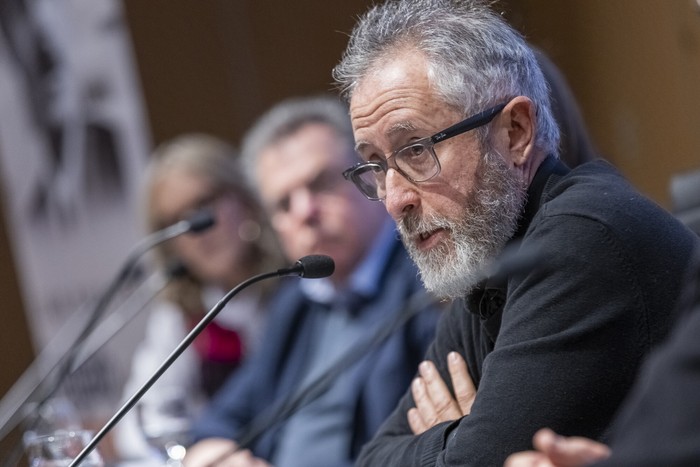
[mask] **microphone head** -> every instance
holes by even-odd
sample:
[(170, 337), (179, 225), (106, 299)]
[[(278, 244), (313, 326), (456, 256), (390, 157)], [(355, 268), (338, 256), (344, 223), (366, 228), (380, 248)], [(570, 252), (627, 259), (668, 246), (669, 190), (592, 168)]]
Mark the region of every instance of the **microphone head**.
[(188, 231), (195, 233), (203, 231), (209, 228), (215, 224), (215, 217), (210, 209), (200, 209), (190, 216), (187, 220), (189, 227)]
[(165, 274), (166, 278), (171, 279), (178, 279), (183, 277), (188, 274), (188, 269), (182, 261), (178, 259), (175, 259), (168, 263), (165, 269)]
[(310, 255), (300, 258), (296, 263), (297, 269), (300, 269), (299, 276), (306, 278), (324, 278), (333, 274), (335, 267), (334, 261), (331, 257), (324, 255)]

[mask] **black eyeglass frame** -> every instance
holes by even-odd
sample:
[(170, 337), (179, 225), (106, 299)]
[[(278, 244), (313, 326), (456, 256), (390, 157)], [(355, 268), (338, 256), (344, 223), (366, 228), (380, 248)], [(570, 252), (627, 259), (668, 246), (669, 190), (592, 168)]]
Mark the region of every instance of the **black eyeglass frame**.
[[(359, 163), (341, 173), (345, 179), (351, 182), (370, 200), (378, 201), (383, 199), (367, 191), (372, 188), (362, 181), (361, 175), (368, 171), (388, 173), (389, 165), (389, 160), (399, 153), (407, 148), (419, 145), (424, 146), (433, 160), (436, 168), (434, 173), (426, 178), (418, 180), (410, 176), (394, 162), (393, 167), (405, 178), (414, 183), (419, 183), (427, 181), (438, 175), (442, 169), (434, 149), (434, 145), (441, 142), (487, 124), (491, 122), (497, 114), (501, 112), (508, 102), (504, 102), (471, 116), (431, 136), (417, 140), (402, 146), (394, 151), (383, 160), (377, 160)], [(376, 186), (373, 191), (376, 191)]]

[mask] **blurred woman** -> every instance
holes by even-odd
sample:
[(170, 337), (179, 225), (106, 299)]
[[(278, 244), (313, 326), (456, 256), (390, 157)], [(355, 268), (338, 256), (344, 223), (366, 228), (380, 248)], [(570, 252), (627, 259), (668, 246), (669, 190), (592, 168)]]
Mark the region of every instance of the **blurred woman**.
[[(282, 267), (282, 259), (276, 240), (252, 191), (246, 186), (233, 148), (223, 141), (204, 134), (187, 134), (163, 144), (154, 153), (146, 175), (144, 204), (148, 230), (152, 232), (166, 227), (203, 209), (211, 210), (216, 224), (203, 232), (182, 235), (166, 243), (157, 253), (157, 265), (165, 271), (176, 265), (184, 268), (184, 273), (172, 280), (149, 316), (144, 339), (134, 355), (130, 378), (125, 387), (125, 396), (131, 396), (148, 378), (204, 315), (232, 288), (250, 276)], [(256, 348), (264, 322), (265, 302), (275, 282), (266, 281), (248, 288), (235, 297), (173, 365), (168, 369), (143, 399), (151, 402), (174, 390), (179, 390), (202, 401), (212, 395), (229, 374), (239, 366), (246, 355)], [(144, 457), (148, 452), (134, 412), (123, 419), (115, 431), (115, 444), (122, 457)]]

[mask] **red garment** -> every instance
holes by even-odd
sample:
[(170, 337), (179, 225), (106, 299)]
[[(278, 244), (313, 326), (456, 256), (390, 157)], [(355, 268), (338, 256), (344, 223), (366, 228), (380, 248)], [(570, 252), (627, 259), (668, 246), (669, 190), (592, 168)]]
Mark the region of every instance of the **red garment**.
[(196, 350), (202, 360), (224, 363), (238, 363), (242, 360), (244, 353), (243, 343), (239, 333), (235, 330), (225, 328), (212, 320), (197, 337), (193, 343)]
[[(240, 334), (235, 330), (225, 328), (213, 321), (209, 323), (193, 342), (193, 346), (199, 357), (201, 378), (201, 387), (206, 395), (212, 396), (225, 381), (230, 374), (239, 366), (245, 355), (245, 350)], [(193, 329), (198, 321), (193, 319), (190, 324)]]

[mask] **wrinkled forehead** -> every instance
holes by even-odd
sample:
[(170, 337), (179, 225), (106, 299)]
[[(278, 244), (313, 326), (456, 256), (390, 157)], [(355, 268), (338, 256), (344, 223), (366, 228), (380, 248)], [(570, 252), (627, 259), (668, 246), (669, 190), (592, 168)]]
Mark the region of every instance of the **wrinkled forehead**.
[(361, 153), (363, 147), (382, 141), (397, 144), (408, 133), (430, 133), (436, 130), (446, 122), (451, 122), (459, 116), (452, 107), (448, 106), (432, 86), (428, 78), (428, 66), (424, 57), (420, 54), (400, 56), (389, 60), (363, 79), (350, 100), (350, 111), (356, 146)]

